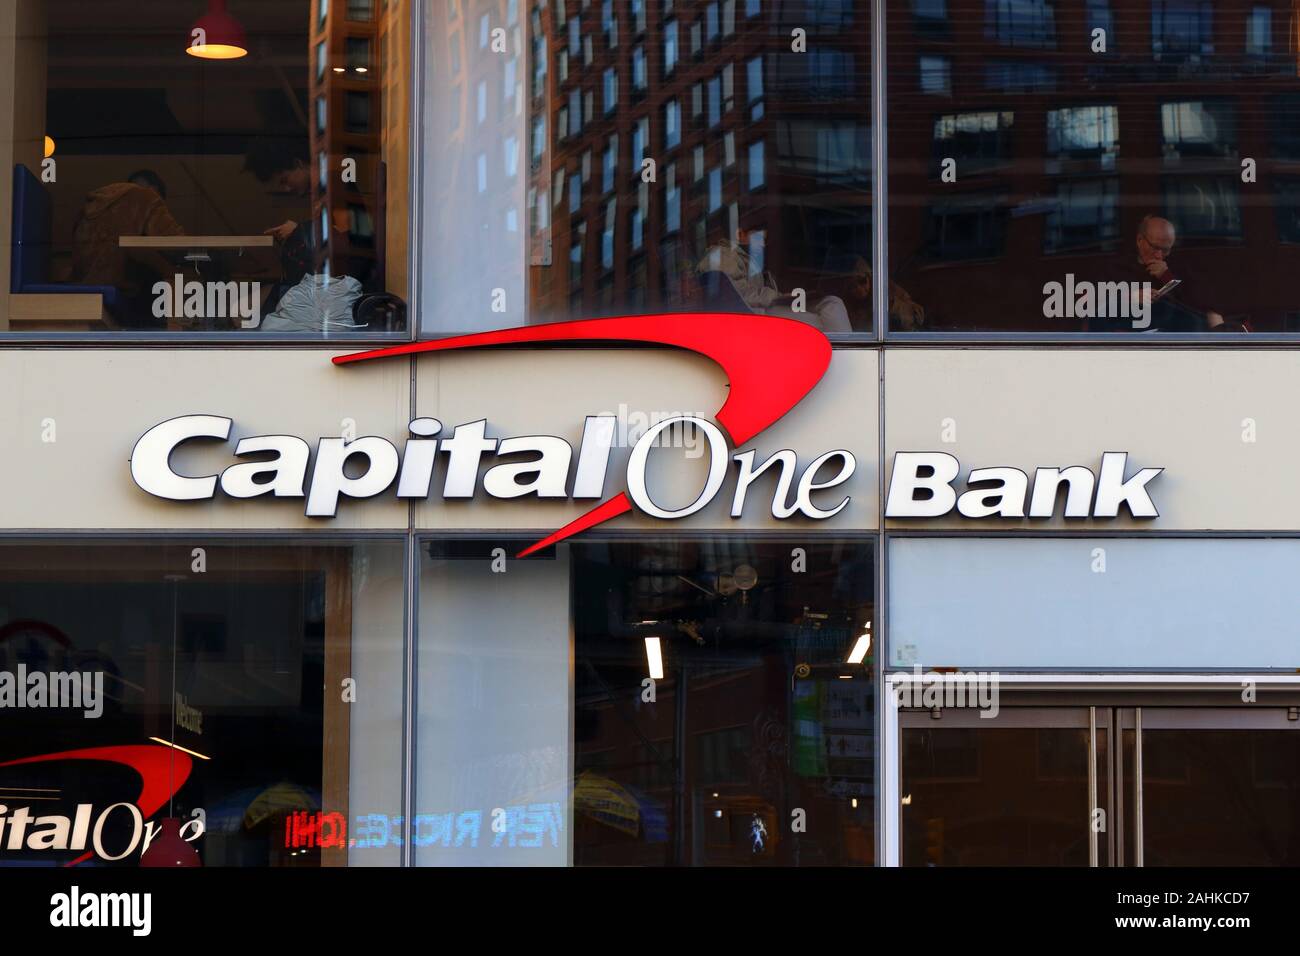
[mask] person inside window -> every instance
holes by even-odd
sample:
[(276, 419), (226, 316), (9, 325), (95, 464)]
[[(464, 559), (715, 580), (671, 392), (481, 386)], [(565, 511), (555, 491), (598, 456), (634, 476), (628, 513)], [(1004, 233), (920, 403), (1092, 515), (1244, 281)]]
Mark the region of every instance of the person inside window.
[(308, 146), (305, 138), (294, 137), (279, 139), (258, 139), (245, 157), (245, 169), (266, 185), (272, 195), (296, 197), (302, 200), (301, 220), (288, 219), (265, 230), (263, 234), (274, 237), (280, 253), (284, 284), (290, 287), (315, 270), (316, 252), (311, 221), (310, 197), (312, 178), (308, 160)]
[(843, 300), (836, 296), (825, 296), (812, 303), (803, 296), (804, 308), (798, 310), (794, 306), (801, 300), (793, 293), (782, 293), (772, 273), (758, 268), (746, 249), (750, 234), (740, 229), (735, 240), (725, 240), (711, 246), (695, 268), (705, 282), (714, 274), (723, 277), (728, 287), (724, 291), (727, 298), (738, 298), (747, 311), (791, 318), (813, 325), (825, 332), (852, 332), (852, 326)]
[(1141, 330), (1175, 332), (1198, 332), (1218, 329), (1225, 324), (1224, 316), (1205, 305), (1201, 280), (1189, 273), (1176, 273), (1169, 261), (1177, 238), (1175, 225), (1167, 219), (1149, 213), (1138, 224), (1134, 253), (1121, 253), (1107, 266), (1107, 273), (1097, 281), (1106, 282), (1149, 283), (1149, 290), (1143, 293), (1150, 301), (1149, 325), (1145, 329), (1135, 324), (1131, 316), (1100, 316), (1089, 321), (1089, 331), (1124, 331)]
[(260, 328), (274, 331), (311, 332), (352, 331), (365, 326), (357, 322), (352, 311), (360, 299), (371, 268), (366, 262), (349, 257), (349, 234), (332, 222), (319, 226), (310, 208), (313, 180), (305, 137), (259, 139), (246, 155), (245, 168), (267, 186), (272, 194), (299, 198), (302, 202), (301, 220), (289, 219), (264, 231), (275, 239), (279, 250), (282, 278), (269, 295)]
[(152, 250), (123, 250), (118, 242), (122, 236), (180, 236), (186, 231), (174, 218), (166, 203), (166, 185), (158, 174), (146, 168), (131, 173), (125, 181), (110, 183), (88, 193), (74, 228), (72, 256), (72, 280), (79, 284), (113, 286), (120, 291), (125, 301), (125, 314), (132, 318), (152, 315), (152, 286), (161, 279), (169, 280), (174, 270), (162, 255)]

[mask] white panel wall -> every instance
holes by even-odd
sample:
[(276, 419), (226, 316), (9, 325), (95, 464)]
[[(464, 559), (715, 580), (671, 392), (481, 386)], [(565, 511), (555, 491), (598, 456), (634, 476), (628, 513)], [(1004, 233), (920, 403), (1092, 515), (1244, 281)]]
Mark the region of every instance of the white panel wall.
[[(1289, 482), (1300, 461), (1300, 350), (1061, 349), (1047, 350), (1002, 349), (890, 350), (886, 357), (886, 469), (897, 451), (944, 451), (959, 457), (964, 474), (974, 467), (1014, 466), (1033, 474), (1034, 467), (1082, 464), (1097, 469), (1104, 451), (1129, 451), (1129, 468), (1161, 466), (1167, 469), (1148, 486), (1161, 517), (1147, 523), (1129, 520), (1032, 522), (1034, 528), (1132, 530), (1300, 530), (1300, 497), (1290, 492)], [(1029, 520), (1003, 519), (972, 521), (953, 514), (944, 519), (891, 521), (890, 526), (923, 529), (941, 527), (980, 532), (1030, 527)], [(957, 438), (949, 444), (942, 439), (949, 420)]]
[[(416, 817), (431, 817), (422, 830), (429, 845), (416, 844), (417, 865), (565, 865), (570, 843), (571, 637), (569, 563), (566, 547), (559, 547), (557, 560), (511, 562), (507, 573), (492, 573), (487, 559), (439, 561), (427, 565), (420, 578)], [(493, 810), (504, 810), (505, 833), (493, 832)]]
[(971, 669), (1085, 669), (1089, 670), (1267, 668), (1300, 669), (1300, 539), (1056, 538), (906, 537), (888, 541), (888, 666), (909, 669), (951, 666)]

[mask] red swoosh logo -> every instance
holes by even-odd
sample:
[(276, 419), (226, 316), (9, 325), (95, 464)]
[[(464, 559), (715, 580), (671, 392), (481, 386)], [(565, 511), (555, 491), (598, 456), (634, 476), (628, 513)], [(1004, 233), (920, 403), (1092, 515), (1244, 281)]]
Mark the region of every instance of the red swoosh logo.
[[(122, 764), (136, 771), (142, 779), (141, 792), (135, 803), (146, 820), (183, 786), (191, 771), (193, 762), (189, 755), (171, 748), (148, 745), (123, 745), (75, 750), (18, 759), (0, 764), (0, 768), (5, 767), (64, 760), (95, 760)], [(67, 865), (75, 865), (91, 857), (94, 853), (87, 853)], [(170, 778), (174, 783), (174, 787), (168, 783)]]
[[(794, 319), (758, 314), (705, 313), (672, 313), (574, 321), (464, 335), (337, 356), (332, 359), (336, 365), (415, 354), (494, 346), (612, 341), (660, 344), (688, 350), (708, 357), (721, 367), (729, 381), (729, 395), (715, 417), (737, 447), (745, 443), (791, 410), (819, 382), (831, 360), (831, 343), (819, 329)], [(518, 554), (524, 556), (631, 510), (632, 504), (625, 492), (606, 501)]]

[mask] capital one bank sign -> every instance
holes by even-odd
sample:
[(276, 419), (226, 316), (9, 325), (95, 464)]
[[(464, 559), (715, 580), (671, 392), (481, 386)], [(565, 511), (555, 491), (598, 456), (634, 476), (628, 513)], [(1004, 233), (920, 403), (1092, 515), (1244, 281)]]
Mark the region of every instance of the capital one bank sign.
[[(701, 354), (715, 361), (727, 375), (730, 390), (714, 421), (691, 415), (672, 416), (653, 425), (631, 446), (622, 492), (605, 499), (617, 423), (614, 415), (587, 416), (577, 451), (565, 439), (549, 435), (489, 437), (486, 418), (448, 426), (434, 418), (416, 417), (401, 447), (383, 436), (318, 438), (314, 450), (305, 438), (283, 433), (241, 437), (232, 451), (236, 461), (217, 474), (185, 476), (173, 468), (172, 455), (186, 443), (203, 440), (229, 441), (234, 421), (220, 414), (193, 414), (172, 418), (149, 429), (137, 441), (131, 456), (131, 476), (142, 490), (167, 500), (302, 498), (309, 518), (333, 518), (343, 499), (369, 499), (394, 489), (398, 499), (471, 499), (480, 493), (497, 499), (604, 500), (576, 520), (521, 552), (523, 556), (634, 509), (658, 519), (677, 520), (699, 512), (722, 494), (733, 461), (737, 468), (729, 503), (732, 518), (741, 517), (752, 485), (764, 476), (776, 478), (770, 513), (780, 520), (798, 515), (821, 520), (840, 514), (851, 499), (837, 489), (851, 478), (858, 465), (852, 453), (842, 449), (824, 451), (801, 469), (793, 449), (778, 450), (759, 461), (755, 450), (731, 453), (778, 420), (814, 388), (829, 365), (832, 347), (820, 330), (796, 320), (754, 314), (697, 313), (637, 316), (557, 323), (413, 343), (333, 358), (339, 366), (431, 352), (514, 345), (632, 342), (672, 346)], [(648, 472), (649, 457), (666, 430), (681, 426), (697, 428), (706, 445), (707, 473), (695, 500), (671, 510), (656, 503)], [(545, 382), (524, 382), (518, 388), (521, 403)], [(435, 470), (441, 470), (441, 486), (435, 489)]]
[[(300, 498), (309, 517), (334, 518), (343, 499), (371, 499), (394, 488), (398, 499), (473, 499), (479, 492), (496, 499), (604, 500), (575, 520), (521, 552), (521, 557), (632, 510), (663, 520), (679, 520), (699, 512), (722, 494), (733, 462), (737, 467), (730, 495), (730, 517), (741, 518), (752, 485), (765, 476), (776, 478), (770, 511), (774, 518), (829, 519), (841, 513), (851, 500), (841, 489), (858, 468), (855, 456), (844, 448), (820, 452), (802, 469), (793, 449), (779, 449), (760, 460), (754, 450), (731, 453), (781, 418), (817, 385), (830, 363), (831, 345), (818, 329), (796, 320), (757, 314), (694, 313), (596, 319), (511, 329), (403, 345), (334, 357), (339, 366), (423, 353), (513, 345), (631, 342), (667, 345), (700, 353), (718, 363), (729, 378), (729, 393), (714, 422), (692, 415), (672, 416), (653, 425), (633, 444), (627, 461), (624, 491), (605, 499), (617, 421), (611, 415), (586, 416), (577, 451), (563, 438), (544, 434), (489, 438), (486, 418), (447, 427), (436, 418), (416, 417), (402, 447), (381, 436), (318, 438), (315, 449), (299, 435), (265, 434), (241, 438), (232, 450), (235, 461), (218, 474), (184, 475), (174, 469), (171, 456), (186, 443), (203, 440), (229, 442), (234, 419), (216, 414), (188, 414), (154, 425), (137, 440), (131, 456), (131, 476), (142, 490), (167, 500)], [(960, 468), (955, 458), (940, 453), (899, 453), (886, 506), (886, 517), (939, 517), (956, 508), (965, 517), (1023, 517), (1028, 476), (1014, 468), (976, 469), (968, 478), (973, 486), (999, 480), (1003, 490), (975, 487), (958, 497), (952, 486)], [(1146, 469), (1125, 482), (1124, 454), (1106, 453), (1099, 478), (1086, 468), (1039, 469), (1028, 516), (1051, 517), (1060, 484), (1068, 488), (1064, 517), (1114, 517), (1125, 503), (1135, 517), (1155, 516), (1145, 486), (1161, 469)], [(656, 502), (648, 473), (649, 457), (666, 430), (680, 426), (695, 427), (705, 440), (708, 469), (696, 499), (681, 508), (668, 509)], [(847, 429), (856, 426), (854, 409), (837, 409)], [(434, 477), (442, 453), (442, 486), (435, 492)], [(525, 383), (519, 388), (522, 402), (537, 385)], [(489, 455), (498, 460), (479, 475)]]

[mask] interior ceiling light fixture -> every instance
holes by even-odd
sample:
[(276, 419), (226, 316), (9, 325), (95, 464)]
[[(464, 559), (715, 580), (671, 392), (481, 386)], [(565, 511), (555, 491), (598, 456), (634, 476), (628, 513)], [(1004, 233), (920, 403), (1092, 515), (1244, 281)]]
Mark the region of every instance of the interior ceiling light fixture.
[(245, 57), (248, 52), (244, 28), (226, 9), (226, 0), (209, 0), (208, 12), (196, 21), (190, 32), (190, 43), (186, 49), (187, 54), (204, 59), (224, 60)]

